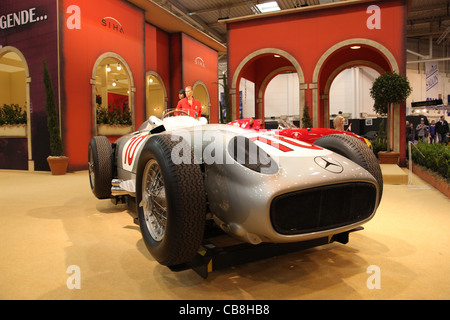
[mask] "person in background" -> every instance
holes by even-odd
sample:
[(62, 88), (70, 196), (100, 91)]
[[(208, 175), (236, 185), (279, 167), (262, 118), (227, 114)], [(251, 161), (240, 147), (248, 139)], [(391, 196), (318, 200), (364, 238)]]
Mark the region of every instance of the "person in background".
[(422, 117), (420, 124), (418, 124), (416, 128), (418, 136), (418, 140), (421, 141), (425, 141), (425, 139), (428, 135), (428, 126), (425, 125), (424, 120)]
[(195, 112), (198, 118), (202, 117), (201, 116), (201, 105), (200, 101), (195, 99), (193, 96), (193, 90), (191, 86), (186, 86), (185, 91), (186, 97), (178, 101), (176, 108), (177, 109), (183, 110), (189, 113), (190, 116), (195, 117)]
[(342, 114), (342, 111), (338, 111), (338, 117), (337, 115), (333, 122), (334, 126), (335, 129), (337, 130), (344, 131), (344, 126), (345, 120)]
[(409, 123), (408, 127), (407, 128), (407, 141), (409, 141), (414, 142), (415, 136), (415, 131), (413, 123)]
[(179, 90), (178, 97), (179, 101), (180, 100), (186, 97), (185, 91), (186, 90), (183, 89)]
[(254, 117), (252, 117), (251, 119), (250, 117), (249, 124), (249, 129), (252, 129), (257, 130), (261, 129), (261, 127), (260, 120), (257, 121), (256, 122)]
[(435, 143), (436, 141), (436, 133), (435, 120), (431, 120), (431, 123), (428, 129), (429, 133), (429, 143)]
[(406, 135), (405, 133), (406, 139), (406, 143), (408, 143), (410, 134), (411, 134), (411, 129), (409, 125), (409, 121), (406, 121), (406, 131), (405, 129)]
[(439, 143), (444, 143), (448, 142), (446, 140), (447, 133), (449, 132), (448, 122), (446, 121), (444, 116), (443, 115), (439, 118), (441, 119), (436, 123), (436, 131), (438, 138)]

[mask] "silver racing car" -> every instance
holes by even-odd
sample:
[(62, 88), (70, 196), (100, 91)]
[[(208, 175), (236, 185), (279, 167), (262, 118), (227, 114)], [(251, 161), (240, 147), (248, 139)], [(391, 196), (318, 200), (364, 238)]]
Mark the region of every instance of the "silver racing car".
[(354, 229), (372, 218), (381, 200), (383, 185), (381, 170), (372, 150), (362, 141), (348, 135), (330, 135), (319, 138), (312, 144), (278, 135), (272, 131), (252, 131), (224, 124), (208, 124), (204, 118), (197, 119), (180, 110), (169, 109), (161, 119), (151, 116), (137, 131), (124, 136), (111, 144), (105, 136), (94, 136), (89, 143), (89, 175), (91, 189), (97, 198), (125, 199), (136, 204), (137, 218), (143, 239), (150, 253), (161, 264), (170, 266), (188, 262), (195, 256), (202, 242), (206, 223), (212, 221), (228, 234), (240, 240), (252, 244), (297, 242), (330, 236)]

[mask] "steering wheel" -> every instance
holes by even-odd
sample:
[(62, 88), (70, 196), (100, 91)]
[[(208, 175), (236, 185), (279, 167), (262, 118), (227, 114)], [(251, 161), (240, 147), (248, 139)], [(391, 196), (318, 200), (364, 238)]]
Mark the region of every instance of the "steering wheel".
[(174, 113), (177, 112), (185, 114), (188, 116), (192, 116), (189, 113), (189, 112), (182, 110), (177, 109), (169, 111), (163, 115), (163, 118), (165, 118), (170, 116), (174, 116)]

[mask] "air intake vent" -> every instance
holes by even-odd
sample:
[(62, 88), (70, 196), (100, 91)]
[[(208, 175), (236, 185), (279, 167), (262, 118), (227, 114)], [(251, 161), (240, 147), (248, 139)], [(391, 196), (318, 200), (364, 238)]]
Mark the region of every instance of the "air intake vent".
[(344, 184), (331, 185), (294, 192), (282, 195), (277, 197), (272, 201), (270, 214), (273, 227), (279, 233), (288, 235), (315, 232), (334, 228), (358, 222), (370, 217), (375, 208), (376, 202), (376, 188), (373, 184), (365, 183), (346, 183)]

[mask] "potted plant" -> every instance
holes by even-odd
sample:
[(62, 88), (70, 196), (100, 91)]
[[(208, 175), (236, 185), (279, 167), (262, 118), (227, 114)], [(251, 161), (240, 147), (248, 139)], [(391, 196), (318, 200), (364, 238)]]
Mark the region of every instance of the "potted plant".
[(27, 114), (26, 109), (22, 109), (18, 104), (12, 104), (10, 105), (4, 104), (2, 108), (0, 105), (0, 137), (26, 137)]
[[(398, 163), (399, 152), (392, 152), (390, 135), (389, 120), (389, 116), (393, 114), (394, 107), (398, 107), (398, 104), (404, 102), (411, 93), (412, 90), (408, 80), (403, 76), (395, 72), (389, 72), (380, 75), (374, 82), (370, 91), (371, 97), (375, 100), (374, 107), (374, 111), (378, 114), (383, 115), (387, 115), (387, 124), (386, 128), (387, 148), (387, 152), (378, 152), (380, 163)], [(383, 160), (386, 156), (389, 160), (384, 160)]]
[(312, 128), (312, 123), (311, 118), (309, 114), (309, 108), (306, 104), (305, 107), (303, 111), (303, 115), (301, 120), (302, 128)]
[(96, 111), (97, 119), (97, 124), (98, 134), (103, 135), (124, 135), (133, 131), (132, 124), (132, 116), (128, 106), (125, 102), (122, 107), (114, 105), (113, 106), (109, 105), (108, 108), (101, 107), (99, 104)]
[(46, 158), (53, 175), (61, 175), (65, 174), (68, 166), (69, 158), (64, 155), (63, 145), (60, 133), (60, 126), (56, 103), (54, 96), (54, 92), (45, 58), (43, 60), (43, 75), (46, 94), (46, 103), (45, 108), (47, 115), (47, 125), (49, 134), (50, 148), (50, 155)]

